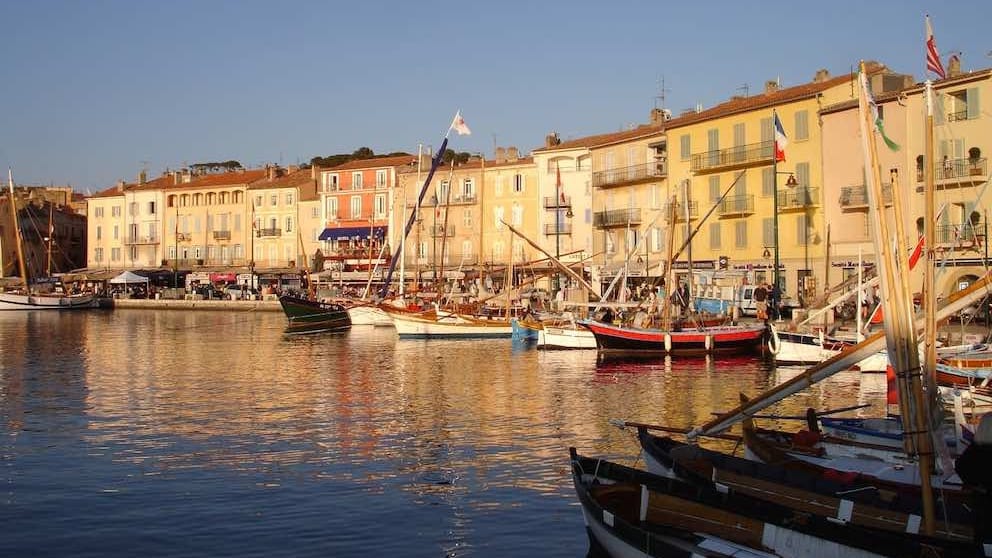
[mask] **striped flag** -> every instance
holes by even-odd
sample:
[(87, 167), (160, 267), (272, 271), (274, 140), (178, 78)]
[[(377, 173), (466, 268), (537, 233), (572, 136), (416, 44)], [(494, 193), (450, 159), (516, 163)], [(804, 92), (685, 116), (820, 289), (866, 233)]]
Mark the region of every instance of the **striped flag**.
[(775, 158), (776, 162), (785, 162), (785, 155), (784, 150), (788, 143), (787, 137), (781, 122), (776, 112), (774, 114), (774, 130), (775, 152)]
[(560, 167), (556, 162), (556, 187), (558, 190), (561, 204), (564, 204), (566, 200), (565, 194), (561, 187)]
[(927, 70), (942, 79), (946, 77), (945, 71), (940, 58), (936, 45), (929, 18), (929, 15), (925, 16), (926, 38), (926, 56)]

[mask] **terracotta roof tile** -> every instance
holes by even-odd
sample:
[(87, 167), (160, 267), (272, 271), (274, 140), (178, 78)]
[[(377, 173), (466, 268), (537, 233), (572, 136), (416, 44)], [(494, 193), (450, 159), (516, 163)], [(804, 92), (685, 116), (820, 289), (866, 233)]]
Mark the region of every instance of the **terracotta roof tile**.
[(664, 133), (664, 125), (660, 124), (650, 124), (640, 126), (636, 129), (583, 137), (565, 141), (555, 146), (548, 146), (540, 148), (534, 150), (535, 153), (540, 152), (547, 152), (568, 149), (597, 147), (619, 142), (662, 134)]
[[(497, 162), (494, 160), (485, 160), (485, 169), (490, 169), (533, 164), (534, 157), (518, 157), (517, 161), (505, 161)], [(454, 167), (455, 171), (481, 169), (483, 164), (480, 160), (473, 160)], [(402, 168), (396, 172), (403, 174), (416, 173), (417, 169), (415, 166)], [(449, 167), (443, 165), (437, 170), (438, 174)], [(425, 175), (429, 171), (429, 167), (421, 170)]]
[(323, 171), (331, 170), (335, 171), (342, 170), (375, 169), (389, 167), (410, 165), (417, 161), (417, 157), (412, 155), (400, 155), (402, 156), (384, 157), (350, 161), (334, 167), (320, 169)]

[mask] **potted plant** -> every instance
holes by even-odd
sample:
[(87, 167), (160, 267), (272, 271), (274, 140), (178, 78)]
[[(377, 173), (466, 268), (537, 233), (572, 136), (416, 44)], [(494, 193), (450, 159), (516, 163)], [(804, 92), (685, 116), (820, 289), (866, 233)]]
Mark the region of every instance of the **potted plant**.
[(970, 175), (978, 175), (982, 174), (982, 170), (980, 166), (981, 154), (981, 148), (974, 146), (968, 149), (970, 168)]

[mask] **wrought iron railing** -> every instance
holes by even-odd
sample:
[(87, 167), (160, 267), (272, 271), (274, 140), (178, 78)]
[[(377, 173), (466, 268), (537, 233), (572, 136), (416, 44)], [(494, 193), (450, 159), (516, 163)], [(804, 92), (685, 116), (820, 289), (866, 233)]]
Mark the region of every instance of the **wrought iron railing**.
[[(858, 185), (856, 186), (842, 187), (839, 199), (839, 205), (843, 208), (862, 208), (868, 206), (868, 194), (866, 185)], [(883, 199), (883, 203), (887, 205), (892, 203), (892, 183), (885, 183), (882, 185)]]
[(592, 176), (592, 185), (595, 187), (605, 187), (616, 186), (647, 179), (659, 178), (667, 176), (667, 162), (663, 161), (657, 161), (648, 163), (594, 172)]
[(430, 228), (430, 232), (431, 236), (436, 237), (450, 237), (454, 236), (455, 232), (455, 225), (449, 225), (446, 226), (442, 225), (432, 225)]
[(282, 232), (281, 228), (263, 228), (258, 230), (258, 237), (272, 237), (281, 236)]
[[(675, 202), (674, 207), (675, 221), (684, 220), (686, 216), (686, 205), (681, 202)], [(698, 218), (698, 202), (689, 200), (688, 205), (689, 218), (692, 219)], [(673, 204), (670, 202), (665, 204), (663, 211), (664, 216), (667, 218), (672, 215)]]
[(718, 213), (725, 216), (750, 214), (754, 212), (754, 195), (744, 195), (742, 196), (732, 196), (725, 198), (720, 204)]
[(627, 209), (620, 209), (603, 211), (594, 213), (593, 222), (594, 227), (606, 228), (630, 225), (636, 225), (641, 223), (641, 208), (629, 208)]
[(779, 190), (777, 196), (777, 205), (780, 210), (798, 208), (804, 208), (814, 206), (818, 204), (819, 189), (815, 188), (801, 187), (797, 187), (789, 190)]
[(549, 209), (566, 208), (572, 205), (571, 197), (567, 195), (562, 195), (560, 196), (552, 196), (544, 197), (544, 208)]
[(572, 223), (546, 223), (544, 226), (544, 235), (568, 235), (572, 234)]
[[(946, 159), (936, 164), (934, 170), (936, 180), (947, 180), (956, 179), (968, 176), (982, 177), (987, 175), (987, 158), (981, 158), (973, 159), (969, 158), (960, 158), (956, 159)], [(923, 169), (917, 169), (916, 176), (917, 182), (922, 182), (924, 179)]]
[(985, 229), (986, 225), (979, 220), (961, 224), (952, 224), (938, 225), (935, 232), (937, 244), (951, 245), (956, 246), (972, 246), (978, 241), (984, 241)]
[(947, 120), (951, 122), (955, 121), (968, 120), (968, 110), (960, 110), (962, 111), (951, 112), (947, 114)]
[(692, 154), (690, 161), (690, 170), (694, 172), (709, 170), (725, 167), (745, 165), (759, 162), (763, 163), (770, 162), (775, 156), (773, 140), (757, 143), (749, 144), (711, 151)]
[(213, 230), (213, 236), (214, 240), (231, 240), (231, 230)]
[(125, 240), (125, 244), (132, 245), (154, 245), (160, 243), (160, 239), (155, 235), (128, 235)]

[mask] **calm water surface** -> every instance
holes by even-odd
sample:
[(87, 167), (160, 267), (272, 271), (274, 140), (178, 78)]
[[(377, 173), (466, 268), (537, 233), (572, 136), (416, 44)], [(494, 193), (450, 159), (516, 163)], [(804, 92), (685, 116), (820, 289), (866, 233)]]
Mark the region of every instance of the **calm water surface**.
[[(583, 556), (589, 551), (580, 511), (570, 484), (567, 447), (637, 465), (636, 437), (607, 424), (610, 417), (682, 426), (702, 423), (713, 411), (732, 407), (740, 391), (753, 394), (796, 373), (750, 359), (598, 363), (595, 351), (544, 352), (510, 341), (399, 341), (392, 329), (357, 327), (345, 335), (284, 336), (282, 314), (119, 310), (107, 312), (0, 314), (0, 515), (2, 556)], [(776, 407), (781, 414), (800, 414), (806, 406), (839, 407), (861, 401), (877, 404), (864, 414), (881, 413), (885, 379), (847, 374), (835, 378)]]

